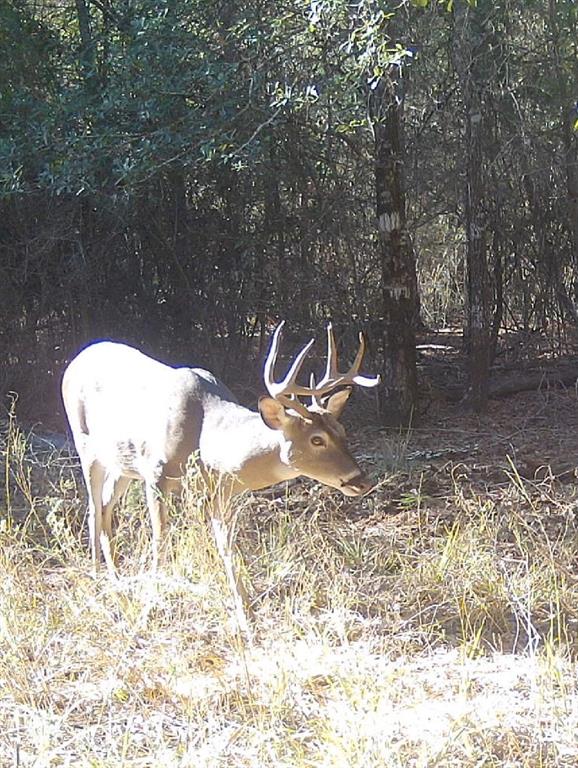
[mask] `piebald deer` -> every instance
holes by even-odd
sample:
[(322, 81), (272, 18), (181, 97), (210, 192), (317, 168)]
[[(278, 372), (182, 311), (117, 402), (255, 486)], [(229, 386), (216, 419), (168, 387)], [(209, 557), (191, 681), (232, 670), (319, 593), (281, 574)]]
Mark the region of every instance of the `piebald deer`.
[[(327, 327), (328, 349), (325, 375), (317, 384), (312, 377), (309, 388), (296, 380), (314, 339), (297, 354), (282, 382), (273, 377), (282, 333), (283, 322), (274, 333), (264, 368), (264, 379), (269, 395), (260, 398), (257, 413), (239, 405), (230, 391), (209, 372), (199, 368), (171, 368), (126, 345), (107, 341), (94, 343), (81, 351), (65, 370), (62, 385), (63, 400), (88, 491), (89, 503), (89, 530), (93, 564), (98, 567), (102, 543), (110, 551), (113, 506), (133, 478), (144, 480), (147, 503), (152, 521), (153, 569), (156, 569), (166, 523), (165, 499), (168, 493), (178, 489), (188, 458), (196, 451), (203, 472), (218, 479), (220, 490), (229, 497), (245, 490), (257, 490), (302, 475), (339, 489), (348, 496), (364, 495), (372, 486), (345, 445), (345, 432), (338, 419), (354, 386), (375, 387), (380, 379), (359, 375), (365, 348), (363, 335), (353, 364), (347, 373), (339, 373), (336, 345), (331, 325)], [(219, 515), (212, 516), (221, 555), (225, 558), (223, 528), (218, 528)], [(311, 397), (308, 407), (298, 397)]]

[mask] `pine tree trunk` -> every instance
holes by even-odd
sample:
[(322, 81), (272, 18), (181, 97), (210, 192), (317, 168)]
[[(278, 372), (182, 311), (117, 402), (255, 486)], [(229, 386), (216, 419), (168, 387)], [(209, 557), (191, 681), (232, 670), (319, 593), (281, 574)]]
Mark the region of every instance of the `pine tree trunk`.
[(382, 381), (379, 392), (380, 410), (383, 423), (390, 426), (410, 424), (417, 399), (415, 336), (415, 323), (417, 316), (417, 283), (414, 251), (406, 228), (406, 212), (403, 176), (402, 112), (401, 85), (397, 70), (392, 70), (390, 81), (382, 79), (371, 95), (371, 111), (375, 140), (375, 181), (377, 224), (380, 241), (382, 295), (381, 332), (383, 351)]
[[(454, 61), (459, 78), (464, 112), (464, 175), (465, 179), (464, 204), (466, 239), (466, 312), (464, 334), (468, 363), (469, 386), (468, 399), (477, 412), (484, 410), (488, 399), (491, 347), (492, 343), (490, 293), (490, 278), (488, 266), (486, 231), (487, 225), (483, 202), (484, 195), (483, 160), (483, 112), (481, 62), (480, 54), (482, 30), (479, 24), (479, 17), (483, 11), (478, 7), (472, 8), (461, 2), (455, 5), (455, 32)], [(474, 14), (479, 14), (475, 24), (473, 18)]]

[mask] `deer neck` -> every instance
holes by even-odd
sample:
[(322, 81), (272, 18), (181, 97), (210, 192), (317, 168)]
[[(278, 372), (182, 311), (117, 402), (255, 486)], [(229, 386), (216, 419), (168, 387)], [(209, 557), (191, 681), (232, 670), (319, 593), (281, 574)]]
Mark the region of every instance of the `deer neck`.
[(237, 493), (246, 490), (257, 490), (298, 476), (298, 472), (281, 459), (286, 452), (285, 440), (281, 431), (271, 429), (265, 425), (259, 414), (235, 403), (216, 400), (205, 404), (203, 426), (200, 438), (200, 457), (203, 464), (209, 469), (234, 478), (233, 492)]

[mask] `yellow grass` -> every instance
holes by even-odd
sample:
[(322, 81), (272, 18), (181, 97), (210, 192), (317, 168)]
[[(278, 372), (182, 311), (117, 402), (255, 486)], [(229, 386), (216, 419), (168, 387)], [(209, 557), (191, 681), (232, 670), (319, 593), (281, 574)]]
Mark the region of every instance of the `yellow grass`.
[[(13, 422), (2, 448), (3, 473), (9, 484), (0, 501), (0, 766), (168, 766), (430, 767), (435, 766), (576, 766), (578, 762), (578, 678), (574, 661), (578, 635), (578, 544), (573, 483), (563, 486), (550, 474), (541, 479), (522, 477), (516, 460), (501, 449), (500, 471), (483, 487), (476, 481), (468, 455), (458, 460), (434, 459), (421, 450), (422, 434), (390, 438), (368, 433), (366, 450), (383, 482), (373, 498), (353, 502), (308, 483), (274, 494), (246, 498), (238, 510), (238, 550), (256, 613), (252, 642), (236, 634), (225, 578), (208, 529), (192, 493), (173, 509), (170, 558), (157, 581), (149, 577), (150, 531), (140, 493), (133, 489), (119, 512), (120, 579), (91, 575), (83, 516), (84, 494), (72, 462), (59, 452), (42, 461)], [(403, 454), (392, 474), (390, 458), (401, 445)]]

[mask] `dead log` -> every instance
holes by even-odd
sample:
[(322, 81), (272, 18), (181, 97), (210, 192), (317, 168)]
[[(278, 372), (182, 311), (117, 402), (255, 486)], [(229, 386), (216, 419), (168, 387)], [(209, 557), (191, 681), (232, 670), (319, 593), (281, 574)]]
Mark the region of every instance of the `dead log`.
[[(541, 367), (521, 372), (507, 372), (493, 371), (489, 387), (489, 398), (495, 399), (527, 391), (540, 391), (559, 388), (577, 387), (578, 379), (578, 363), (572, 363)], [(466, 397), (467, 393), (463, 385), (458, 383), (438, 382), (434, 383), (434, 389), (445, 399), (451, 402), (460, 402)]]

